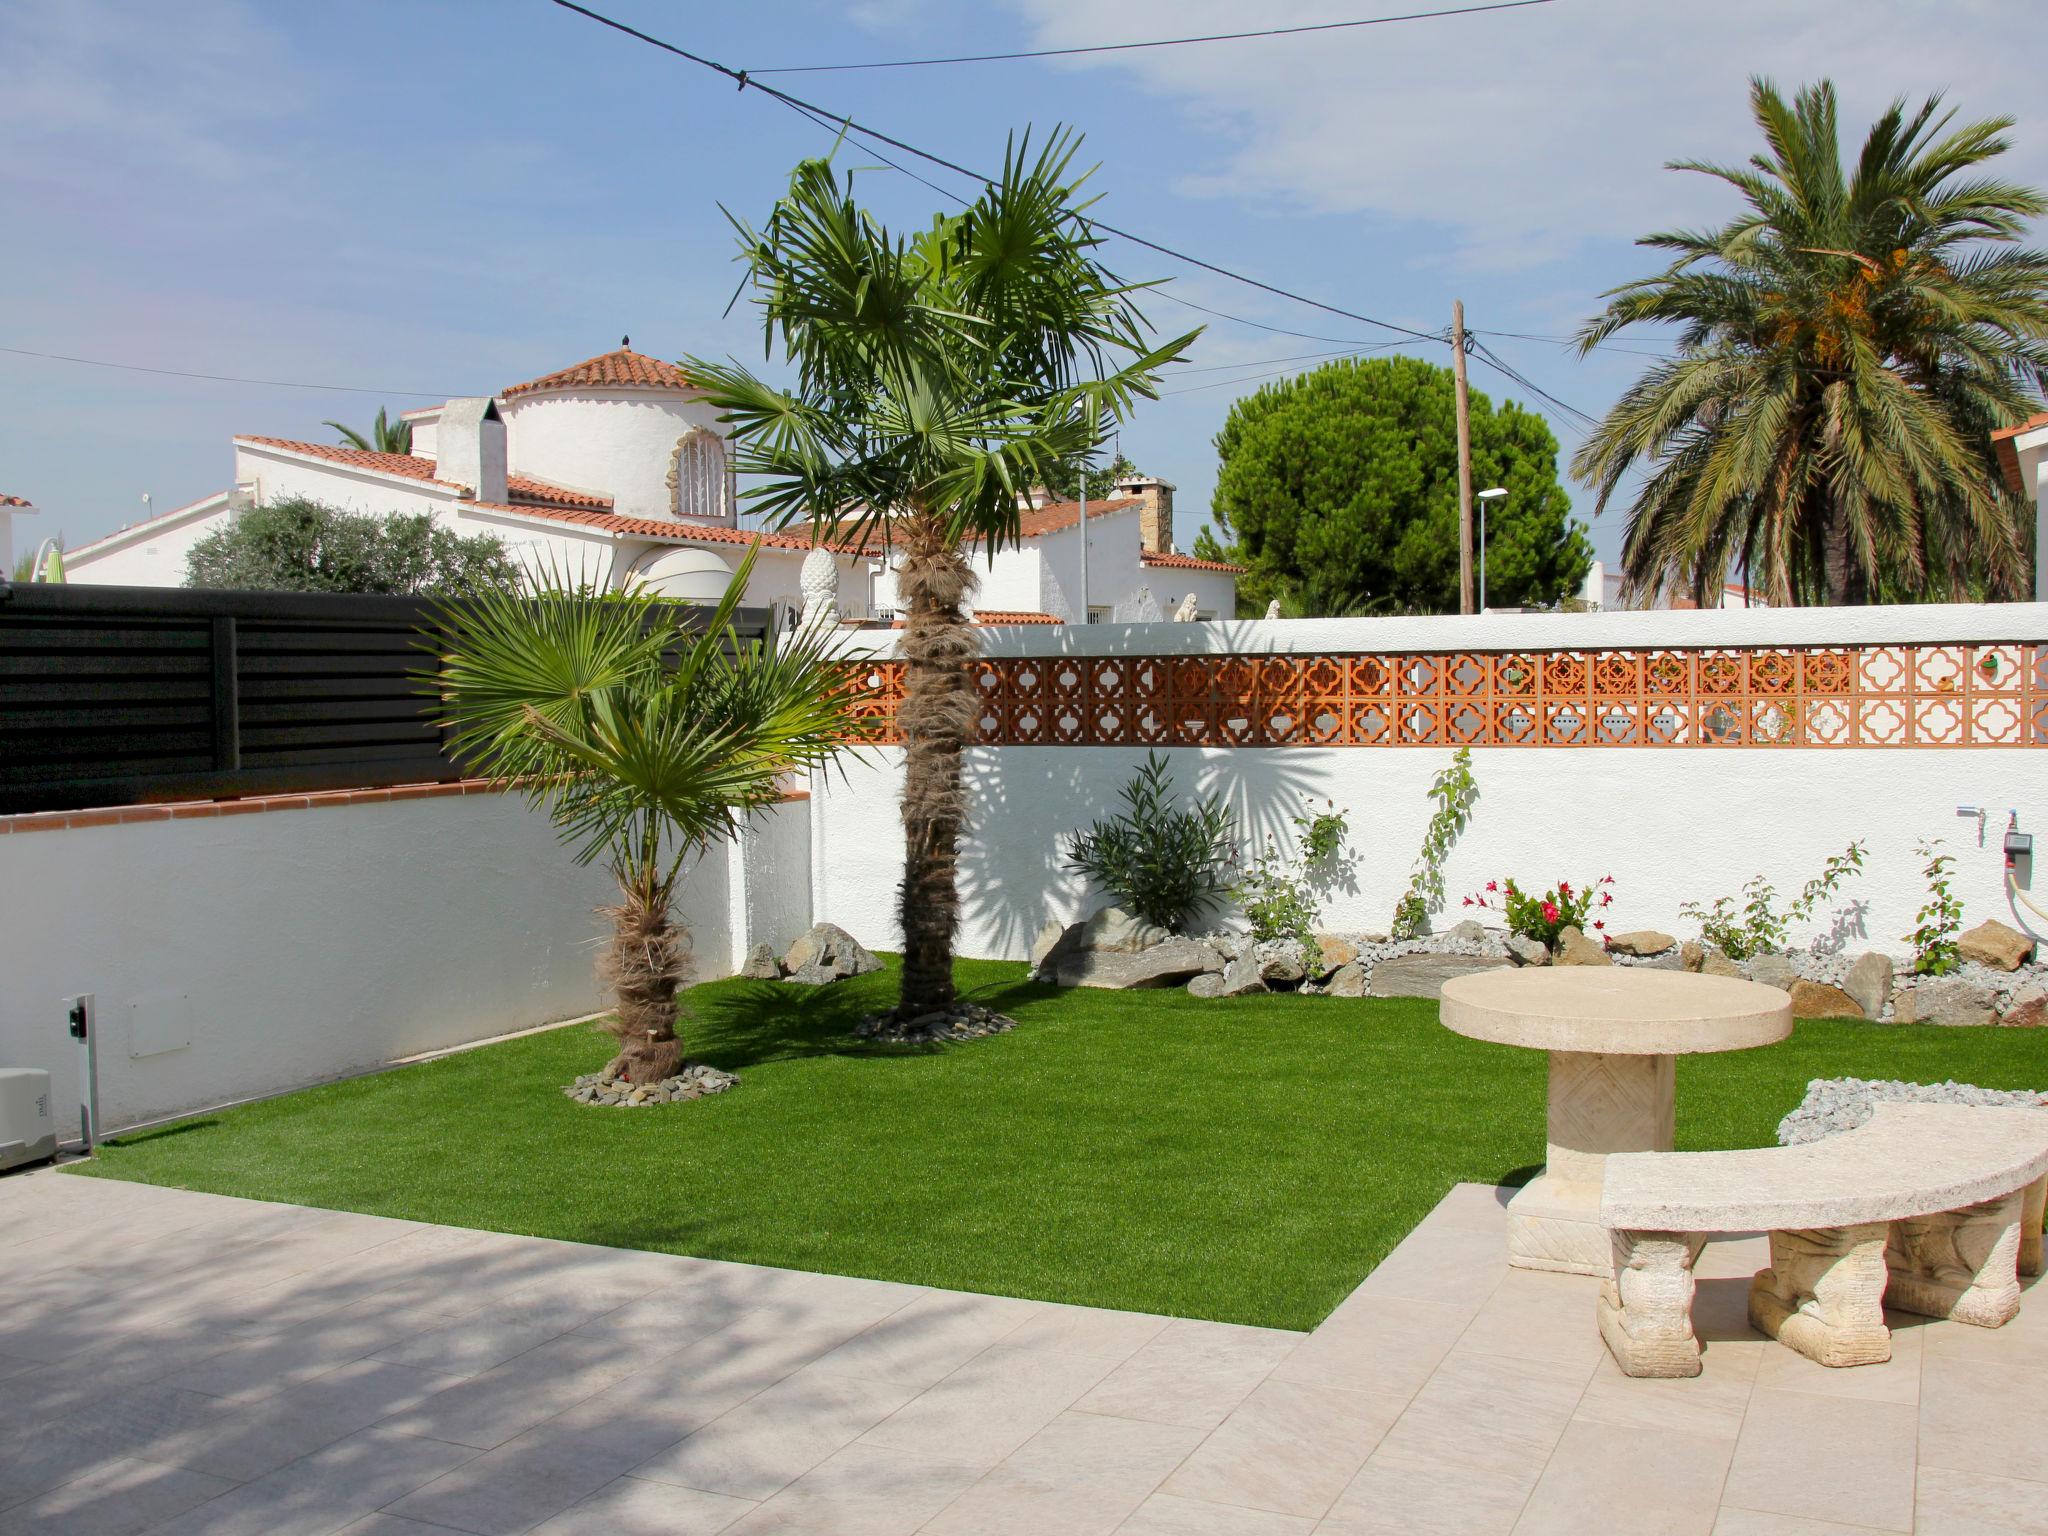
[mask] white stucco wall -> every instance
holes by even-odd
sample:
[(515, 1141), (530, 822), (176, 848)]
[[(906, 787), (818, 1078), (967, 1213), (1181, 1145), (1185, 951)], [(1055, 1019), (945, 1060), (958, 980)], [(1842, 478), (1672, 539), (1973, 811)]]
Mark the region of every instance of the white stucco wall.
[[(1915, 841), (1945, 837), (1968, 921), (2017, 919), (2004, 894), (2001, 837), (2007, 810), (2018, 810), (2021, 828), (2048, 834), (2048, 749), (1560, 749), (1489, 747), (1472, 753), (1480, 800), (1446, 867), (1447, 923), (1459, 919), (1459, 897), (1505, 875), (1530, 885), (1615, 876), (1611, 924), (1695, 934), (1679, 905), (1730, 894), (1759, 872), (1788, 897), (1852, 839), (1868, 844), (1867, 866), (1823, 921), (1843, 920), (1849, 944), (1900, 952), (1925, 893)], [(2048, 605), (1852, 610), (1767, 610), (1427, 619), (1327, 620), (988, 631), (983, 647), (995, 655), (1313, 652), (2034, 640), (2048, 635)], [(1146, 755), (1141, 748), (1012, 747), (970, 750), (966, 766), (973, 830), (961, 850), (962, 954), (1018, 958), (1045, 919), (1083, 916), (1103, 899), (1061, 868), (1068, 835), (1117, 807), (1117, 791)], [(1408, 881), (1432, 809), (1427, 786), (1452, 755), (1448, 747), (1176, 750), (1169, 753), (1181, 791), (1224, 794), (1246, 833), (1283, 832), (1304, 801), (1332, 799), (1351, 813), (1354, 885), (1327, 893), (1326, 922), (1337, 929), (1385, 930)], [(894, 828), (902, 753), (887, 748), (818, 800), (813, 829), (817, 912), (875, 946), (894, 947), (902, 843)], [(1962, 803), (1992, 812), (1982, 847), (1976, 820), (1956, 817)]]
[(1208, 614), (1219, 620), (1231, 620), (1236, 612), (1236, 578), (1231, 574), (1175, 567), (1146, 566), (1144, 575), (1164, 613), (1170, 616), (1190, 592), (1196, 596), (1198, 612)]
[[(592, 966), (612, 886), (601, 869), (576, 866), (545, 820), (516, 797), (491, 793), (0, 835), (0, 1064), (50, 1069), (66, 1129), (75, 1123), (77, 1048), (65, 1033), (61, 997), (86, 991), (97, 997), (102, 1115), (113, 1126), (312, 1082), (402, 1056), (594, 1010), (604, 1003)], [(693, 932), (700, 980), (727, 973), (730, 948), (725, 853), (715, 849), (687, 879), (677, 905)]]
[(767, 942), (779, 955), (811, 925), (811, 837), (812, 809), (808, 801), (797, 798), (751, 816), (739, 842), (739, 856), (728, 863), (731, 910), (744, 918), (732, 927), (731, 967), (738, 969), (752, 945)]
[(66, 553), (65, 572), (67, 583), (133, 586), (181, 586), (186, 581), (188, 551), (199, 539), (225, 524), (231, 516), (228, 493), (222, 492)]
[(536, 476), (567, 488), (613, 496), (615, 512), (623, 516), (666, 519), (673, 513), (666, 477), (678, 438), (695, 426), (723, 435), (716, 410), (693, 397), (668, 391), (623, 391), (554, 393), (515, 397), (500, 404), (507, 428), (510, 473)]

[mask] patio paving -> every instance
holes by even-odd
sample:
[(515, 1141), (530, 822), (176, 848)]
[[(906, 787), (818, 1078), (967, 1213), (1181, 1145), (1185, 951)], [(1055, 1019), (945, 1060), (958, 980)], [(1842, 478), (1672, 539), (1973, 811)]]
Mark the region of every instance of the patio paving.
[(1326, 1322), (1306, 1335), (602, 1248), (39, 1172), (0, 1178), (0, 1535), (423, 1536), (446, 1533), (636, 1536), (767, 1532), (1185, 1536), (1662, 1532), (1722, 1536), (1844, 1536), (1855, 1532), (2048, 1533), (2048, 1305), (2033, 1304), (1997, 1333), (1899, 1317), (1889, 1364), (1832, 1373), (1749, 1332), (1742, 1300), (1761, 1242), (1716, 1243), (1701, 1259), (1698, 1317), (1707, 1369), (1693, 1382), (1625, 1379), (1598, 1343), (1589, 1279), (1508, 1270), (1499, 1190), (1462, 1184)]

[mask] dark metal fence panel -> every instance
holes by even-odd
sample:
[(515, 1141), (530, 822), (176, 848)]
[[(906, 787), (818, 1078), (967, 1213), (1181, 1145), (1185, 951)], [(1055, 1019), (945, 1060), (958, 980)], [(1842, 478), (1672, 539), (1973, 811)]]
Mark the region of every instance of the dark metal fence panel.
[[(424, 598), (27, 584), (6, 589), (0, 600), (0, 814), (170, 800), (440, 781), (463, 777), (432, 721), (435, 707), (414, 678), (427, 663), (422, 631), (438, 604)], [(743, 639), (766, 635), (769, 612), (746, 608), (737, 617)]]

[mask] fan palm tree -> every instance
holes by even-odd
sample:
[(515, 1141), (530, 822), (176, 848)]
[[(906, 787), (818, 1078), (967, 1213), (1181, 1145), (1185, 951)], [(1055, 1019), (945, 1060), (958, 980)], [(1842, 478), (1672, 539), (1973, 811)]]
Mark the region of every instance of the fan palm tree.
[(956, 857), (963, 824), (960, 762), (974, 710), (971, 674), (979, 637), (962, 610), (975, 585), (962, 545), (997, 549), (1020, 538), (1018, 493), (1095, 450), (1198, 332), (1153, 348), (1134, 293), (1100, 265), (1072, 166), (1079, 140), (1059, 131), (1034, 158), (1028, 136), (1009, 145), (1001, 174), (970, 207), (902, 239), (863, 210), (827, 161), (803, 162), (760, 232), (733, 220), (771, 353), (778, 343), (796, 378), (788, 390), (763, 382), (743, 367), (690, 359), (684, 365), (731, 425), (737, 470), (761, 478), (749, 495), (773, 523), (808, 518), (821, 533), (875, 540), (900, 554), (896, 586), (907, 612), (899, 653), (908, 665), (898, 725), (906, 746), (904, 794), (905, 871), (898, 898), (904, 957), (897, 1016), (906, 1020), (953, 1004), (952, 955), (958, 916)]
[(346, 445), (365, 451), (397, 455), (411, 455), (413, 435), (411, 423), (401, 419), (394, 421), (388, 420), (386, 408), (380, 406), (372, 431), (368, 436), (337, 421), (327, 420), (323, 424), (336, 430)]
[(1770, 82), (1755, 79), (1749, 100), (1767, 148), (1741, 167), (1672, 162), (1731, 184), (1749, 205), (1720, 229), (1656, 233), (1638, 243), (1677, 253), (1665, 272), (1610, 291), (1607, 307), (1578, 334), (1582, 356), (1630, 325), (1654, 321), (1680, 326), (1677, 355), (1646, 370), (1577, 451), (1572, 469), (1606, 503), (1634, 470), (1646, 471), (1629, 512), (1622, 564), (1629, 594), (1714, 590), (1737, 566), (1772, 604), (2021, 595), (2027, 582), (2022, 506), (2000, 481), (1989, 434), (2028, 415), (2048, 374), (2048, 257), (2019, 245), (2027, 221), (2048, 208), (2040, 193), (1976, 170), (2006, 149), (2007, 117), (1954, 126), (1934, 96), (1913, 112), (1897, 101), (1874, 122), (1853, 165), (1841, 162), (1835, 89), (1827, 82), (1801, 90), (1789, 105)]
[(788, 775), (821, 764), (859, 736), (849, 678), (829, 657), (822, 631), (805, 631), (772, 648), (737, 638), (732, 617), (753, 565), (750, 553), (706, 624), (687, 624), (684, 609), (650, 596), (557, 588), (527, 598), (492, 591), (436, 610), (431, 631), (440, 664), (421, 680), (440, 697), (455, 754), (521, 791), (548, 814), (581, 863), (605, 859), (621, 893), (599, 969), (615, 992), (615, 1014), (607, 1024), (621, 1045), (607, 1072), (633, 1083), (660, 1082), (682, 1068), (677, 993), (689, 976), (688, 936), (673, 917), (671, 897), (692, 856), (737, 832), (746, 814), (776, 800)]

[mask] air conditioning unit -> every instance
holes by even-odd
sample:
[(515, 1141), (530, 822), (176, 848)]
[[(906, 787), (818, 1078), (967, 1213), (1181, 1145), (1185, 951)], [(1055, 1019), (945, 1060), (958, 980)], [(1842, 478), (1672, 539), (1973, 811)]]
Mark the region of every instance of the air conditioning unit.
[(50, 1073), (35, 1069), (0, 1069), (0, 1170), (55, 1157), (57, 1143), (51, 1100)]

